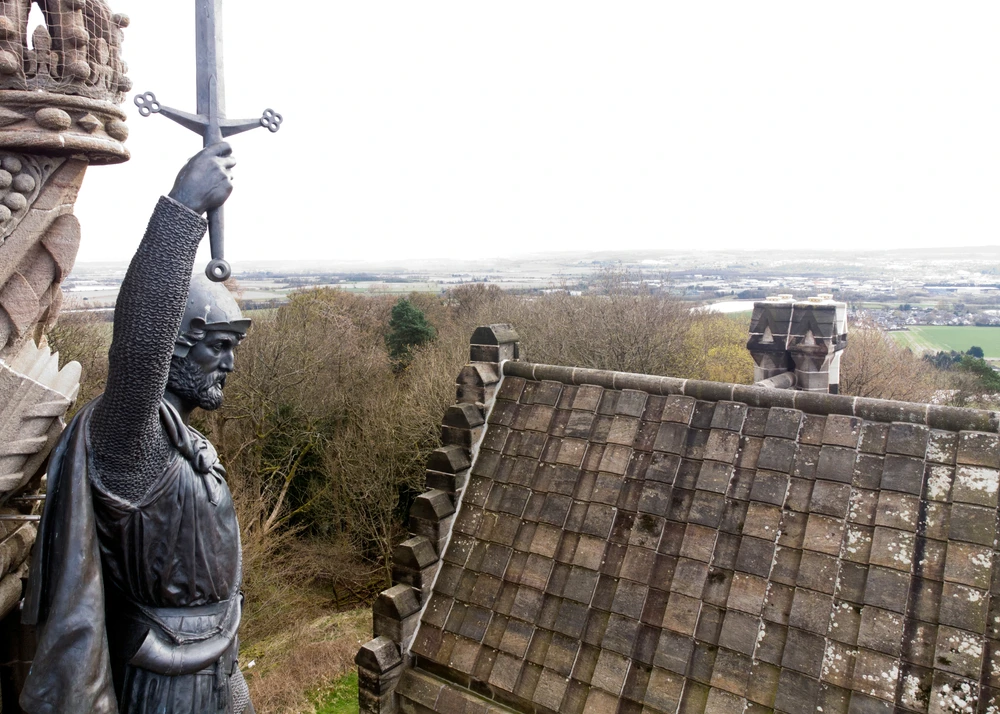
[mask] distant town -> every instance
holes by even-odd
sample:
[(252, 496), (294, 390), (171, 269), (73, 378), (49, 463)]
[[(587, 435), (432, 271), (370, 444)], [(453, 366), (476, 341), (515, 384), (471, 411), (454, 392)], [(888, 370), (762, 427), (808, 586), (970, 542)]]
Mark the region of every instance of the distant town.
[[(584, 254), (541, 254), (488, 261), (430, 261), (395, 264), (389, 261), (353, 264), (289, 262), (234, 263), (234, 274), (245, 302), (279, 303), (295, 290), (316, 287), (332, 287), (349, 291), (378, 293), (443, 292), (463, 284), (480, 283), (523, 292), (561, 290), (582, 292), (595, 288), (607, 271), (627, 271), (629, 278), (654, 290), (665, 290), (693, 303), (716, 304), (747, 300), (747, 305), (731, 304), (718, 306), (724, 310), (750, 309), (751, 301), (783, 293), (802, 298), (826, 292), (849, 304), (856, 319), (890, 331), (914, 325), (1000, 325), (1000, 247), (924, 250), (879, 251), (864, 253), (812, 252), (803, 253), (765, 252), (722, 253), (669, 251)], [(123, 263), (79, 263), (64, 284), (70, 309), (105, 309), (112, 307), (127, 266)]]

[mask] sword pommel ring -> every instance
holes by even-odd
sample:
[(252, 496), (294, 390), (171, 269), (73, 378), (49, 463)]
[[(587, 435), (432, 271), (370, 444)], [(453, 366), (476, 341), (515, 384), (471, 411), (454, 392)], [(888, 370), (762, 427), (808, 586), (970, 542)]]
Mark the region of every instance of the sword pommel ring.
[(212, 282), (223, 282), (231, 276), (231, 267), (227, 261), (220, 259), (215, 259), (210, 261), (206, 268), (206, 275)]

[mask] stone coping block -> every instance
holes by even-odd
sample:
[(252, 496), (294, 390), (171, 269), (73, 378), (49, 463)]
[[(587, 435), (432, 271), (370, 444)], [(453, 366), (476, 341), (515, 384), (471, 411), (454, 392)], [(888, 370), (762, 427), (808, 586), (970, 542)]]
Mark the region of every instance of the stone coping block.
[(393, 563), (411, 570), (422, 570), (438, 561), (438, 555), (429, 539), (422, 536), (418, 536), (409, 539), (395, 547), (393, 553)]
[(387, 637), (377, 637), (362, 646), (355, 658), (355, 665), (383, 675), (402, 665), (402, 659), (398, 646)]
[(470, 340), (470, 344), (475, 345), (484, 345), (495, 346), (519, 341), (519, 337), (515, 329), (510, 324), (495, 324), (491, 325), (478, 327), (474, 332)]
[(428, 460), (427, 469), (443, 473), (456, 474), (469, 468), (471, 464), (470, 457), (468, 450), (456, 445), (450, 445), (441, 447), (433, 451)]
[(485, 420), (482, 409), (474, 404), (467, 403), (454, 405), (448, 408), (443, 421), (443, 425), (447, 427), (452, 427), (460, 429), (472, 429), (484, 424)]
[(455, 513), (455, 506), (450, 496), (443, 490), (431, 490), (422, 494), (415, 499), (410, 510), (410, 517), (433, 521), (440, 521)]
[(400, 584), (381, 592), (373, 606), (373, 613), (401, 620), (416, 614), (420, 609), (420, 605), (416, 591), (410, 585)]

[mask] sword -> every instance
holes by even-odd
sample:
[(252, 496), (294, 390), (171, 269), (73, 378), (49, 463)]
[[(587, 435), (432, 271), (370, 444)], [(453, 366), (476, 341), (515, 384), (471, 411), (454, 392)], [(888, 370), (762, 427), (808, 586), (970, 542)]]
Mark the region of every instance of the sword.
[[(192, 114), (161, 105), (151, 91), (137, 95), (134, 100), (141, 116), (147, 117), (153, 114), (162, 114), (182, 126), (203, 137), (205, 147), (215, 144), (228, 137), (259, 127), (264, 127), (273, 133), (279, 130), (284, 117), (271, 109), (266, 109), (258, 120), (230, 120), (225, 117), (225, 107), (222, 19), (222, 0), (195, 0), (196, 20), (197, 114)], [(225, 281), (231, 274), (231, 268), (224, 258), (224, 210), (220, 207), (208, 212), (209, 232), (212, 259), (206, 269), (207, 278), (215, 282)]]

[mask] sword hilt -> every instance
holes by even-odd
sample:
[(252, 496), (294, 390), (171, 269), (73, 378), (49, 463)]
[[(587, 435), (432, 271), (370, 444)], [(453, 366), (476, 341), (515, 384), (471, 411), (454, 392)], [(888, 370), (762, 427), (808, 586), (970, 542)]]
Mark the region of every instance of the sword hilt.
[[(279, 130), (283, 121), (282, 114), (267, 108), (259, 119), (249, 120), (230, 120), (220, 116), (208, 116), (192, 114), (161, 105), (152, 91), (135, 95), (134, 101), (141, 116), (147, 117), (153, 114), (161, 114), (202, 137), (206, 146), (217, 143), (228, 137), (260, 127), (266, 128), (273, 133)], [(223, 282), (231, 276), (231, 267), (224, 257), (224, 215), (221, 207), (208, 211), (209, 234), (212, 259), (206, 269), (207, 278), (215, 282)]]
[(224, 217), (223, 206), (208, 211), (209, 235), (212, 259), (206, 268), (206, 275), (212, 282), (223, 282), (231, 276), (231, 268), (229, 264), (224, 258)]

